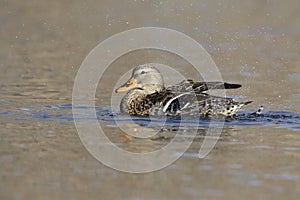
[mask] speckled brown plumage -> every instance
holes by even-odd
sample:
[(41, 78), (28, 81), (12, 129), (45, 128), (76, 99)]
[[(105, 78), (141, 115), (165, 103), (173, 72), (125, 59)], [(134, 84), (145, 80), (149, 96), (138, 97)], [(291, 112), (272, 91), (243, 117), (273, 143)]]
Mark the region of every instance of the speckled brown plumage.
[(208, 90), (217, 89), (233, 89), (241, 87), (241, 85), (221, 82), (199, 82), (191, 80), (184, 80), (178, 84), (167, 87), (164, 87), (162, 77), (158, 70), (153, 65), (147, 64), (136, 67), (133, 71), (131, 79), (121, 87), (116, 90), (116, 92), (129, 90), (127, 94), (122, 98), (120, 106), (121, 112), (130, 114), (131, 115), (169, 115), (173, 116), (186, 115), (192, 115), (206, 117), (219, 116), (217, 115), (228, 116), (232, 116), (243, 106), (251, 103), (251, 101), (243, 102), (235, 102), (232, 98), (213, 96), (204, 93)]

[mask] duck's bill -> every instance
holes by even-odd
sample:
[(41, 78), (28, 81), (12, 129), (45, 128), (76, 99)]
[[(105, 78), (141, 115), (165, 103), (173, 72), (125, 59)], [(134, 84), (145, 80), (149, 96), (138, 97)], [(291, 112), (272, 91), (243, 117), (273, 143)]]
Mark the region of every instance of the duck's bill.
[(124, 92), (137, 87), (138, 85), (136, 80), (132, 77), (133, 78), (131, 78), (124, 84), (115, 90), (116, 93)]

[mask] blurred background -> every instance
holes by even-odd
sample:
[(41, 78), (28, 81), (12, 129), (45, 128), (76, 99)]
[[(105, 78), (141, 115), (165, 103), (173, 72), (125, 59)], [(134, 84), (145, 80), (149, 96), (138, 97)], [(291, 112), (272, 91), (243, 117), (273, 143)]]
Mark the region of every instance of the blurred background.
[[(64, 0), (56, 1), (34, 0), (23, 1), (13, 0), (0, 0), (0, 144), (0, 199), (80, 199), (84, 198), (95, 199), (224, 199), (297, 199), (300, 195), (300, 143), (299, 128), (294, 130), (272, 126), (240, 127), (228, 127), (223, 133), (229, 136), (219, 143), (211, 156), (204, 160), (199, 160), (195, 154), (188, 154), (166, 169), (153, 173), (138, 175), (121, 173), (104, 166), (89, 155), (81, 144), (72, 121), (48, 118), (49, 111), (62, 117), (71, 110), (58, 107), (50, 111), (44, 106), (71, 104), (72, 90), (75, 76), (83, 60), (96, 45), (112, 35), (129, 29), (148, 26), (171, 28), (184, 33), (201, 43), (212, 57), (226, 81), (240, 83), (244, 87), (235, 91), (230, 91), (229, 95), (255, 101), (248, 109), (255, 109), (262, 104), (266, 110), (277, 110), (289, 112), (300, 112), (300, 5), (298, 0), (253, 0), (249, 1), (229, 0), (216, 1), (188, 0), (167, 0), (163, 1), (149, 0), (103, 0), (99, 1), (91, 0), (78, 1)], [(111, 73), (107, 72), (103, 80), (104, 88), (99, 89), (96, 98), (99, 105), (110, 106), (110, 100), (112, 80), (116, 80), (123, 75), (118, 68), (123, 67), (129, 70), (135, 65), (150, 62), (164, 62), (180, 70), (180, 66), (185, 64), (177, 57), (152, 51), (144, 51), (124, 56), (112, 64)], [(139, 141), (135, 144), (131, 141), (125, 145), (137, 147), (150, 145)], [(109, 126), (108, 131), (114, 133), (119, 131)], [(154, 146), (159, 142), (148, 141)], [(124, 142), (121, 138), (116, 142)]]

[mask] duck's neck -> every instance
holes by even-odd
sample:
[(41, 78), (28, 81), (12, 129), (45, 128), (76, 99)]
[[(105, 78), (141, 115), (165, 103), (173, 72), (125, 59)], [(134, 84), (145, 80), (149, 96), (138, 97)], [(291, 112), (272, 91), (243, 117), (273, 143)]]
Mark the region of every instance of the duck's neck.
[(144, 94), (148, 95), (158, 92), (162, 91), (164, 88), (164, 86), (159, 84), (147, 84), (144, 88), (143, 86), (143, 90)]

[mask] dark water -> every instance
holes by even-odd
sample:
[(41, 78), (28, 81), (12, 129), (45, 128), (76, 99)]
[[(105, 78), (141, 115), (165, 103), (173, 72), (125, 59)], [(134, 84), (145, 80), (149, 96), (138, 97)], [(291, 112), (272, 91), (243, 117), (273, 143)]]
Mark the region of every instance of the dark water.
[[(228, 118), (224, 120), (224, 126), (272, 126), (278, 128), (284, 128), (296, 131), (300, 131), (300, 113), (285, 111), (263, 111), (257, 115), (255, 110), (245, 110), (243, 111), (239, 111), (236, 116), (232, 118)], [(113, 111), (110, 107), (102, 106), (95, 106), (96, 114), (97, 114), (97, 120), (101, 121), (110, 122), (113, 124), (115, 121), (125, 123), (130, 123), (134, 122), (142, 126), (147, 126), (151, 120), (151, 126), (155, 127), (168, 126), (175, 126), (181, 125), (188, 128), (191, 127), (204, 126), (208, 126), (211, 120), (205, 119), (198, 119), (182, 120), (175, 118), (170, 117), (163, 122), (159, 117), (150, 119), (146, 117), (133, 117)], [(40, 119), (53, 120), (63, 121), (65, 120), (69, 121), (73, 121), (74, 119), (72, 112), (72, 104), (66, 104), (64, 105), (47, 105), (40, 109), (44, 111), (36, 111), (32, 108), (20, 108), (21, 112), (19, 111), (1, 111), (0, 113), (4, 115), (16, 115), (18, 112), (18, 118), (21, 119), (22, 117), (25, 119), (29, 117)], [(86, 118), (86, 116), (82, 116), (82, 118), (77, 118), (77, 120), (96, 120), (96, 119), (92, 118)], [(77, 108), (83, 109), (91, 108), (90, 106), (77, 106)]]
[[(114, 122), (123, 123), (135, 123), (141, 126), (156, 127), (161, 127), (165, 126), (172, 127), (172, 126), (176, 127), (180, 125), (189, 128), (200, 126), (209, 126), (211, 120), (207, 119), (197, 119), (181, 120), (180, 118), (172, 117), (163, 118), (157, 117), (151, 117), (151, 119), (147, 117), (137, 117), (131, 116), (114, 111), (110, 107), (102, 106), (95, 106), (97, 118), (89, 118), (84, 115), (79, 118), (74, 118), (72, 112), (72, 104), (65, 104), (63, 105), (47, 105), (41, 108), (27, 107), (20, 108), (20, 110), (0, 111), (0, 114), (4, 116), (9, 116), (19, 120), (25, 120), (30, 118), (40, 120), (48, 120), (60, 122), (78, 120), (97, 120), (114, 124)], [(277, 128), (283, 128), (295, 131), (300, 131), (300, 113), (285, 111), (263, 111), (258, 115), (255, 110), (245, 110), (243, 111), (239, 111), (235, 117), (223, 119), (225, 120), (223, 126), (269, 126)], [(93, 107), (87, 105), (88, 106), (76, 106), (82, 110)], [(223, 122), (220, 118), (219, 122)], [(152, 122), (150, 126), (148, 122)], [(214, 121), (218, 122), (216, 118)]]

